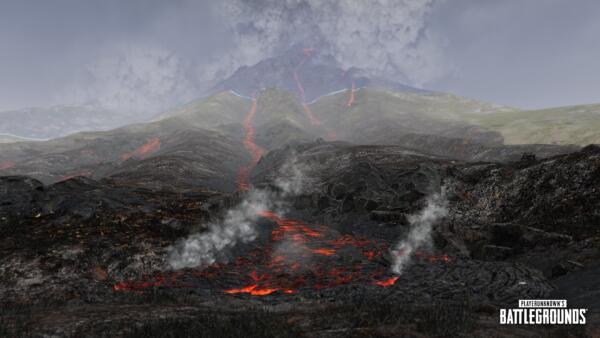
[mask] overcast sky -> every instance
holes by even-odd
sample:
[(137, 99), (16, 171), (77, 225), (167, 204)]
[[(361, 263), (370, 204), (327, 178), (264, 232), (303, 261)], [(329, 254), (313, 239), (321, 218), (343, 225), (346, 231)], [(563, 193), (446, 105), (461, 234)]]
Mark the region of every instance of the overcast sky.
[[(533, 108), (600, 102), (600, 0), (407, 0), (386, 1), (348, 0), (169, 0), (0, 0), (0, 110), (65, 103), (94, 102), (125, 111), (138, 109), (161, 110), (187, 101), (199, 95), (209, 81), (232, 72), (240, 65), (255, 62), (277, 51), (284, 39), (294, 39), (305, 26), (315, 27), (344, 66), (354, 65), (402, 79), (409, 84), (516, 107)], [(349, 51), (344, 48), (355, 39), (361, 40), (354, 46), (370, 46), (371, 52)], [(344, 35), (350, 26), (354, 31)]]

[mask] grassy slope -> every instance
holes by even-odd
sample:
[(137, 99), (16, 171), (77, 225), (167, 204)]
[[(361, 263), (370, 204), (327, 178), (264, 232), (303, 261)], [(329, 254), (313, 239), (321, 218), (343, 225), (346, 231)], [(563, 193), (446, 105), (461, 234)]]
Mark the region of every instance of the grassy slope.
[[(355, 101), (351, 108), (346, 105), (350, 94), (348, 91), (321, 98), (311, 106), (316, 115), (320, 117), (327, 125), (339, 131), (359, 132), (355, 127), (360, 125), (359, 129), (383, 123), (392, 128), (400, 128), (407, 132), (425, 134), (436, 133), (441, 135), (446, 130), (465, 124), (464, 114), (486, 114), (499, 111), (514, 111), (510, 108), (497, 106), (446, 94), (423, 94), (399, 92), (373, 88), (369, 89), (361, 89), (355, 93)], [(347, 135), (341, 132), (339, 136), (353, 138), (352, 134)]]
[(428, 121), (464, 122), (499, 132), (504, 136), (506, 144), (571, 144), (586, 145), (592, 143), (600, 143), (600, 105), (572, 106), (548, 109), (526, 111), (485, 103), (448, 94), (432, 94), (426, 95), (411, 93), (401, 93), (378, 89), (362, 89), (356, 93), (355, 104), (350, 108), (346, 107), (349, 91), (322, 98), (312, 105), (314, 112), (329, 125), (351, 125), (362, 119), (373, 116), (377, 116), (399, 122), (404, 126), (418, 131), (424, 126), (429, 126)]
[(83, 132), (43, 142), (22, 142), (2, 144), (0, 148), (0, 162), (6, 160), (18, 162), (26, 158), (61, 153), (92, 146), (98, 151), (97, 145), (115, 141), (119, 145), (115, 148), (112, 146), (101, 151), (112, 153), (106, 160), (119, 157), (121, 153), (134, 150), (152, 137), (161, 137), (166, 134), (185, 129), (205, 129), (219, 131), (217, 126), (229, 123), (239, 123), (250, 108), (251, 104), (249, 100), (241, 98), (229, 93), (221, 93), (201, 101), (196, 101), (170, 113), (165, 113), (152, 122), (135, 124), (108, 131)]
[(31, 139), (23, 138), (16, 136), (5, 134), (0, 134), (0, 144), (7, 143), (14, 143), (19, 142), (34, 141)]
[(486, 114), (486, 115), (465, 114), (464, 118), (468, 121), (499, 132), (503, 135), (507, 144), (529, 144), (534, 143), (557, 144), (572, 144), (585, 145), (593, 143), (600, 144), (600, 104), (592, 105), (571, 106), (547, 109)]
[(251, 106), (251, 101), (247, 99), (236, 96), (228, 92), (221, 92), (205, 99), (197, 100), (190, 103), (180, 108), (162, 114), (154, 121), (163, 121), (167, 119), (175, 117), (179, 120), (184, 121), (192, 126), (209, 129), (221, 125), (241, 122)]

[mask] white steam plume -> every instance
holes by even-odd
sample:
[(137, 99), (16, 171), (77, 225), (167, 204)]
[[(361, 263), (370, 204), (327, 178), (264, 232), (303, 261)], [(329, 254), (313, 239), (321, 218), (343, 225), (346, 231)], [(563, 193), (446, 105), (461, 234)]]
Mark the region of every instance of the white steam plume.
[(189, 268), (201, 266), (206, 266), (215, 263), (221, 253), (231, 249), (240, 241), (246, 243), (254, 240), (257, 234), (254, 225), (259, 216), (260, 211), (269, 209), (271, 205), (269, 201), (268, 194), (262, 191), (252, 190), (244, 201), (240, 204), (227, 212), (223, 221), (219, 223), (210, 224), (206, 232), (193, 234), (186, 239), (180, 242), (171, 249), (168, 259), (169, 266), (174, 269)]
[(221, 222), (209, 224), (207, 231), (193, 234), (171, 247), (168, 257), (168, 264), (173, 269), (204, 267), (214, 263), (240, 242), (247, 243), (256, 239), (257, 233), (255, 225), (261, 211), (273, 211), (280, 215), (285, 213), (285, 198), (302, 193), (306, 183), (304, 172), (306, 168), (300, 165), (294, 155), (281, 167), (278, 177), (274, 181), (276, 192), (269, 189), (251, 189), (241, 203), (235, 207), (227, 211), (224, 218)]
[(316, 48), (335, 57), (344, 68), (355, 67), (361, 68), (374, 75), (396, 79), (400, 78), (412, 85), (419, 86), (435, 80), (444, 75), (445, 69), (440, 40), (427, 29), (426, 20), (434, 5), (436, 0), (225, 0), (223, 4), (224, 13), (231, 21), (232, 27), (236, 34), (236, 42), (237, 52), (226, 60), (221, 59), (221, 66), (235, 69), (240, 66), (253, 64), (267, 57), (284, 52), (292, 45), (299, 44)]
[(427, 201), (426, 207), (418, 213), (410, 216), (408, 220), (412, 227), (407, 237), (398, 243), (392, 251), (394, 261), (392, 265), (392, 269), (395, 274), (401, 274), (403, 270), (409, 262), (412, 255), (415, 250), (422, 246), (430, 243), (431, 239), (431, 233), (433, 225), (448, 214), (447, 201), (444, 187), (441, 193), (431, 196)]
[(313, 185), (312, 184), (306, 173), (310, 168), (306, 164), (299, 162), (296, 154), (293, 152), (279, 169), (277, 178), (273, 182), (275, 186), (282, 191), (284, 196), (295, 196), (309, 191)]

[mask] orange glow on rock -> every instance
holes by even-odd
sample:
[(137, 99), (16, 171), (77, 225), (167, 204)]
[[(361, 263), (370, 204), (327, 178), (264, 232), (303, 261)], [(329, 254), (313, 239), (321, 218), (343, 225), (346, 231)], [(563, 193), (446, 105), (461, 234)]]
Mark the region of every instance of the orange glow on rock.
[(64, 181), (77, 177), (88, 177), (93, 175), (93, 172), (90, 170), (84, 170), (79, 172), (63, 176), (60, 179), (60, 181)]
[(152, 137), (148, 142), (143, 145), (132, 152), (126, 153), (121, 156), (122, 160), (126, 160), (132, 158), (142, 159), (147, 155), (155, 152), (159, 150), (161, 146), (160, 138), (156, 137)]
[(7, 161), (0, 163), (0, 170), (4, 170), (12, 168), (15, 166), (14, 162), (10, 161)]
[(237, 186), (239, 191), (246, 191), (250, 189), (249, 179), (250, 173), (258, 163), (264, 152), (264, 150), (254, 143), (255, 131), (253, 124), (253, 120), (256, 114), (257, 108), (257, 101), (254, 94), (253, 96), (251, 108), (244, 119), (243, 124), (246, 134), (243, 142), (244, 146), (251, 156), (251, 161), (239, 169), (237, 177)]
[(299, 92), (301, 103), (305, 113), (309, 120), (312, 125), (316, 126), (320, 126), (322, 123), (314, 114), (306, 102), (305, 90), (300, 79), (298, 71), (301, 67), (312, 55), (313, 50), (314, 49), (310, 48), (303, 49), (304, 57), (301, 61), (296, 67), (293, 71), (293, 77)]
[(311, 249), (310, 251), (314, 253), (326, 256), (330, 256), (335, 254), (335, 250), (331, 249), (326, 249), (320, 248), (322, 249)]
[(238, 289), (231, 289), (223, 291), (229, 294), (234, 294), (245, 293), (250, 294), (254, 296), (264, 296), (269, 295), (278, 291), (281, 291), (287, 294), (294, 293), (294, 290), (288, 289), (271, 288), (265, 287), (267, 288), (262, 288), (255, 284), (254, 284)]
[(355, 92), (356, 88), (355, 85), (355, 81), (352, 81), (352, 86), (350, 91), (350, 95), (348, 100), (347, 103), (347, 107), (352, 107), (353, 103), (354, 105), (355, 97)]
[(394, 285), (399, 278), (399, 277), (395, 276), (397, 277), (392, 277), (388, 279), (374, 282), (374, 284), (380, 286), (384, 287), (388, 287)]

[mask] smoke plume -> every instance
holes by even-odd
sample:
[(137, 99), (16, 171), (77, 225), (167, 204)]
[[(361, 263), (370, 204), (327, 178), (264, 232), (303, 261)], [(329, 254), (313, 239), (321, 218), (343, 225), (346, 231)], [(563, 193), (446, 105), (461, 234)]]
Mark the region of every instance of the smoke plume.
[(246, 243), (254, 240), (257, 234), (254, 225), (259, 216), (259, 211), (266, 210), (270, 207), (269, 199), (266, 193), (252, 189), (244, 201), (236, 207), (228, 211), (221, 222), (210, 224), (206, 232), (193, 234), (173, 247), (170, 252), (168, 260), (170, 267), (174, 269), (189, 268), (201, 266), (206, 266), (214, 263), (220, 258), (222, 254), (233, 248), (239, 241)]
[(201, 85), (192, 62), (172, 51), (160, 47), (142, 46), (132, 46), (121, 44), (115, 44), (108, 48), (109, 53), (99, 54), (95, 61), (87, 65), (83, 79), (68, 88), (55, 98), (57, 102), (68, 102), (76, 104), (91, 104), (115, 111), (124, 111), (134, 114), (142, 113), (146, 116), (157, 113), (195, 98), (199, 95)]
[(355, 0), (226, 0), (223, 5), (224, 14), (231, 20), (232, 27), (236, 34), (237, 53), (219, 65), (235, 69), (241, 65), (253, 64), (267, 57), (285, 52), (292, 45), (301, 44), (308, 47), (314, 47), (323, 52), (331, 54), (344, 68), (353, 67), (361, 68), (374, 75), (402, 80), (416, 86), (432, 81), (444, 75), (443, 59), (438, 39), (426, 29), (426, 19), (434, 4), (435, 0), (398, 0), (394, 1), (382, 0), (373, 1)]
[(224, 217), (220, 222), (209, 224), (207, 231), (193, 234), (178, 243), (171, 248), (168, 258), (168, 264), (173, 269), (205, 267), (227, 257), (227, 253), (239, 243), (247, 243), (255, 240), (258, 234), (255, 226), (261, 212), (272, 211), (279, 215), (285, 214), (287, 210), (285, 199), (301, 193), (306, 185), (306, 180), (304, 172), (306, 168), (299, 163), (295, 156), (291, 156), (280, 168), (277, 178), (273, 180), (274, 189), (251, 189), (240, 204), (225, 213)]
[(411, 228), (407, 237), (396, 245), (392, 252), (394, 261), (392, 265), (393, 272), (397, 274), (401, 274), (403, 270), (409, 262), (412, 255), (415, 250), (424, 245), (428, 245), (431, 240), (431, 233), (433, 225), (448, 214), (446, 194), (444, 187), (441, 192), (430, 197), (427, 201), (426, 207), (416, 214), (409, 216), (409, 221)]

